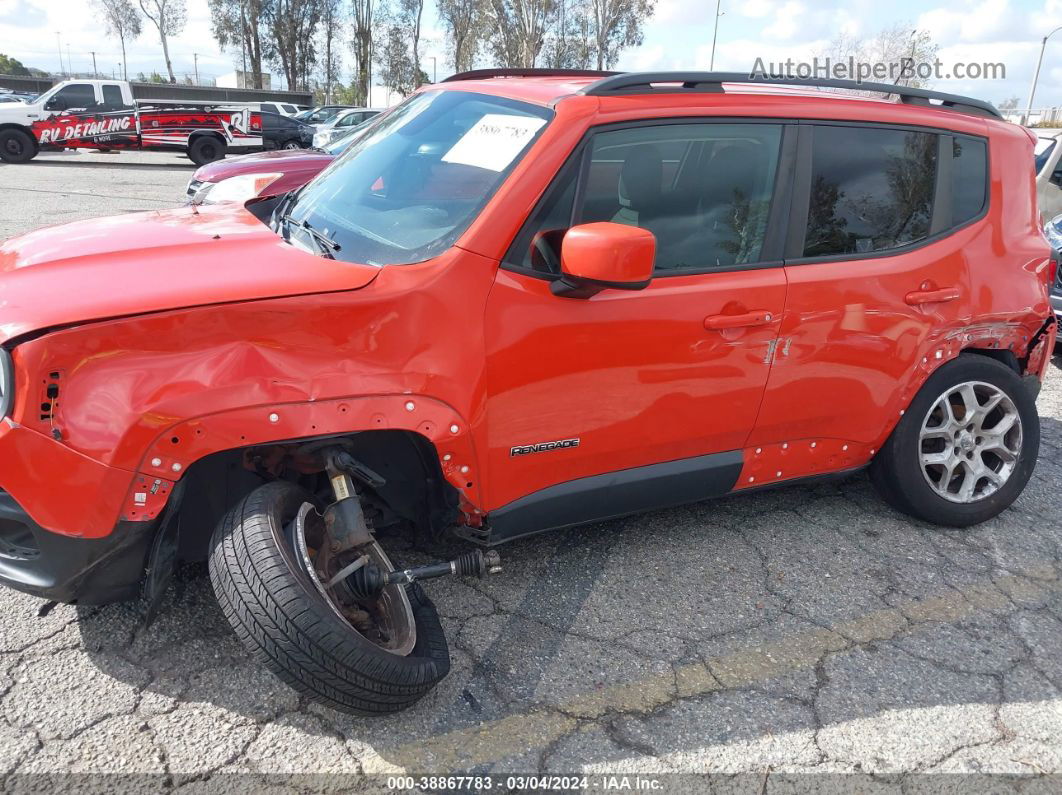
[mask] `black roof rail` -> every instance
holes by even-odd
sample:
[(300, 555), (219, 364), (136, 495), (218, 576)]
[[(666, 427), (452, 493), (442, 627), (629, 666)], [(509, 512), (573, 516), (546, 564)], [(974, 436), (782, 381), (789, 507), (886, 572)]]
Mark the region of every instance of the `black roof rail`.
[(605, 77), (623, 74), (615, 71), (585, 70), (575, 69), (527, 68), (494, 68), (492, 69), (479, 69), (457, 73), (446, 78), (442, 82), (489, 79), (499, 77)]
[[(738, 72), (671, 72), (623, 73), (605, 77), (581, 89), (579, 94), (599, 96), (646, 93), (650, 91), (675, 92), (689, 91), (713, 93), (722, 91), (722, 83), (769, 85), (788, 85), (821, 88), (830, 88), (898, 95), (903, 103), (925, 105), (1002, 119), (1002, 114), (990, 103), (981, 100), (925, 89), (889, 84), (837, 79), (804, 78), (791, 76), (760, 75)], [(675, 87), (652, 88), (653, 84), (669, 84), (680, 84)], [(936, 100), (940, 105), (933, 105), (930, 100)]]

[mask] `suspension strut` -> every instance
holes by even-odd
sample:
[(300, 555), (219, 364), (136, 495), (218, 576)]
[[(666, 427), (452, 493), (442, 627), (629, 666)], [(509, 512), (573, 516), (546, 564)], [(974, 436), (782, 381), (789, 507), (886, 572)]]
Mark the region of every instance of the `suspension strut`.
[(502, 571), (500, 555), (494, 550), (489, 550), (485, 553), (480, 550), (473, 550), (454, 559), (401, 570), (386, 572), (365, 557), (359, 559), (336, 574), (326, 587), (341, 589), (355, 599), (369, 600), (378, 599), (386, 585), (410, 583), (419, 580), (450, 576), (474, 576), (481, 578), (489, 574), (494, 574)]

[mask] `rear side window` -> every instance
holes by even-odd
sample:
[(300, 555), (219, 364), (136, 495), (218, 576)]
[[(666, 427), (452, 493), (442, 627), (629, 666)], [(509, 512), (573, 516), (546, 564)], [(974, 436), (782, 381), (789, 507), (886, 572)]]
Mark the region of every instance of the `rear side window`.
[(102, 88), (104, 105), (110, 108), (119, 108), (124, 106), (124, 102), (121, 90), (118, 86), (112, 85), (104, 85)]
[(278, 109), (275, 104), (269, 103), (263, 103), (260, 105), (260, 109), (265, 112), (274, 113), (278, 113)]
[(811, 187), (808, 222), (803, 253), (806, 257), (867, 253), (901, 247), (926, 238), (929, 234), (937, 166), (937, 135), (923, 132), (875, 128), (818, 126), (813, 133)]
[(985, 205), (987, 184), (987, 154), (985, 141), (977, 138), (955, 135), (952, 140), (951, 191), (951, 225), (961, 224), (979, 215)]

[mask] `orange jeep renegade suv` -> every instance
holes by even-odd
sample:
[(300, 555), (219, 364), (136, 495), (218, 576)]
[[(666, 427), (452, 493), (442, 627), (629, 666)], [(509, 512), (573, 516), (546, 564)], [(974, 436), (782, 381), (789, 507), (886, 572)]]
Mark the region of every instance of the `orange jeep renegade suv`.
[[(19, 236), (0, 247), (0, 579), (10, 586), (57, 600), (96, 603), (144, 595), (156, 605), (175, 559), (207, 558), (218, 601), (244, 644), (293, 687), (337, 709), (373, 714), (401, 710), (429, 691), (447, 672), (450, 658), (437, 614), (416, 580), (451, 574), (481, 576), (499, 567), (495, 545), (530, 533), (870, 467), (875, 486), (896, 509), (936, 524), (961, 527), (987, 520), (1011, 504), (1029, 481), (1040, 443), (1035, 399), (1056, 335), (1047, 292), (1053, 266), (1037, 217), (1030, 134), (978, 100), (895, 86), (792, 79), (768, 81), (715, 73), (623, 74), (505, 70), (464, 73), (416, 92), (307, 185), (281, 197), (80, 222)], [(403, 524), (433, 535), (450, 528), (475, 545), (460, 558), (404, 570), (394, 568), (376, 537)]]

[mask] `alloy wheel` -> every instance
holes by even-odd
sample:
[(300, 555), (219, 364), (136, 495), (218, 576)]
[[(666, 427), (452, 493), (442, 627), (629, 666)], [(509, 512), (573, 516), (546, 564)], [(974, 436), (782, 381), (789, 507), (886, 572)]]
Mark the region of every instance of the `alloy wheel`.
[(996, 385), (978, 381), (969, 381), (948, 388), (933, 404), (922, 423), (919, 442), (920, 467), (927, 482), (938, 496), (955, 503), (973, 503), (988, 497), (1004, 486), (1017, 467), (1022, 447), (1022, 423), (1014, 401)]

